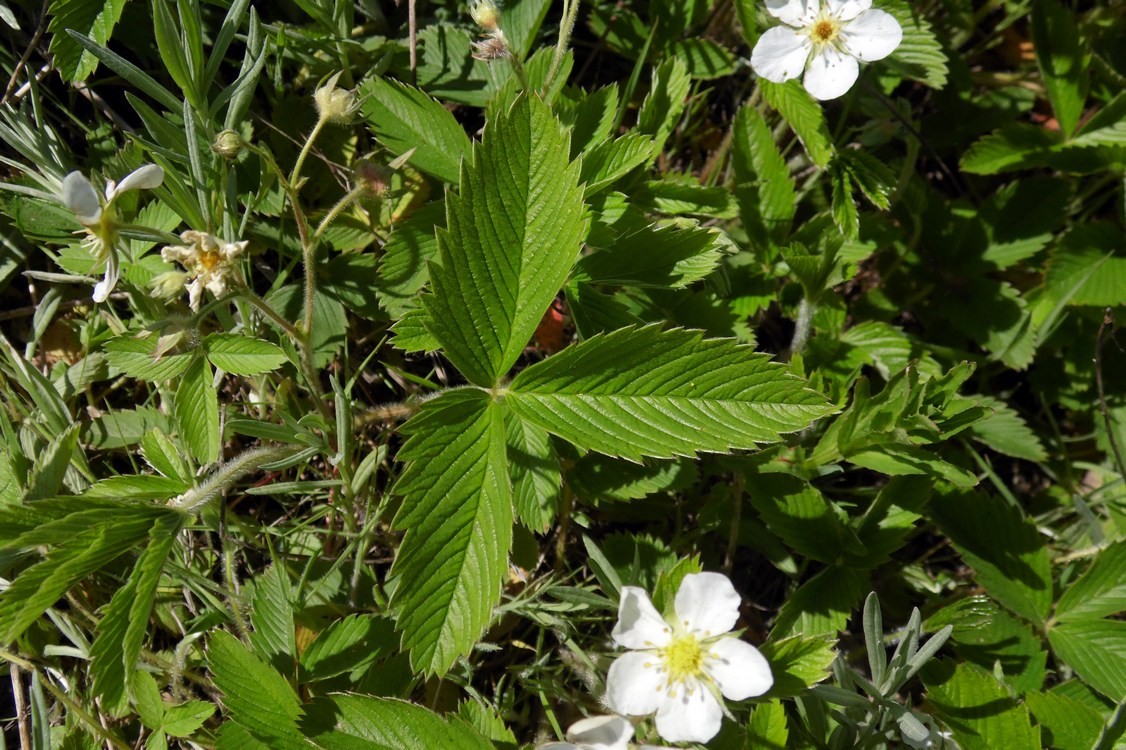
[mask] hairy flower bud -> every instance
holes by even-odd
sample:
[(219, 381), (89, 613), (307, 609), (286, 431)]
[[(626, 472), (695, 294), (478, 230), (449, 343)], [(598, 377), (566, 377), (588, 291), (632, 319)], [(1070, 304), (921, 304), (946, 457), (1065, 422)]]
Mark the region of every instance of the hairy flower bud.
[(343, 124), (349, 123), (359, 108), (359, 103), (355, 95), (351, 90), (338, 88), (336, 83), (341, 73), (337, 72), (327, 79), (314, 93), (314, 99), (320, 118), (325, 121)]
[(494, 0), (474, 0), (470, 6), (469, 11), (473, 21), (484, 30), (490, 32), (497, 30), (500, 19), (500, 11)]
[(237, 158), (244, 148), (244, 142), (240, 134), (233, 130), (227, 129), (220, 132), (211, 146), (211, 150), (229, 161)]

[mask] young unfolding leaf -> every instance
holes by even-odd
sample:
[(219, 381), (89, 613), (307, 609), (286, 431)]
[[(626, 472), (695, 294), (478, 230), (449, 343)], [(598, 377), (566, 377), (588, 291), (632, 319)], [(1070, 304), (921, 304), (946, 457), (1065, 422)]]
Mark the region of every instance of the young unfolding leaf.
[(626, 329), (591, 338), (521, 372), (511, 384), (505, 402), (522, 417), (583, 448), (626, 458), (689, 456), (701, 451), (721, 452), (779, 440), (781, 433), (796, 431), (831, 411), (824, 398), (764, 356), (728, 340), (705, 340), (700, 332), (676, 329), (665, 331), (652, 327)]
[(429, 674), (445, 674), (458, 656), (466, 655), (490, 621), (507, 567), (513, 520), (511, 491), (505, 452), (505, 431), (503, 407), (482, 390), (453, 390), (425, 404), (420, 413), (403, 425), (402, 432), (410, 436), (399, 456), (408, 463), (394, 490), (405, 498), (393, 525), (406, 531), (391, 572), (396, 583), (392, 598), (403, 647), (410, 650), (413, 667)]
[(547, 107), (535, 97), (525, 97), (486, 127), (482, 142), (474, 147), (472, 160), (463, 162), (459, 192), (447, 194), (447, 228), (439, 233), (439, 263), (430, 266), (433, 293), (423, 297), (427, 326), (452, 362), (471, 382), (491, 387), (515, 363), (576, 260), (587, 227), (578, 164), (569, 160), (569, 139)]

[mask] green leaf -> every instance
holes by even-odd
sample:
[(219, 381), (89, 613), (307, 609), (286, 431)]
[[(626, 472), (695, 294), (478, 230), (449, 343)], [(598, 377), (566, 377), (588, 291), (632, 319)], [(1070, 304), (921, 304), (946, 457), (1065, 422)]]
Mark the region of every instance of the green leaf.
[(1062, 621), (1094, 619), (1126, 611), (1126, 542), (1118, 542), (1100, 552), (1092, 565), (1082, 577), (1067, 587), (1056, 608), (1056, 618)]
[(28, 488), (24, 499), (30, 500), (39, 499), (57, 494), (63, 482), (67, 470), (77, 447), (79, 425), (74, 423), (51, 441), (37, 458), (28, 477)]
[(770, 530), (779, 536), (797, 553), (815, 560), (832, 563), (840, 562), (846, 553), (863, 554), (864, 550), (855, 534), (844, 522), (845, 514), (811, 485), (795, 477), (779, 474), (753, 474), (747, 477), (748, 496)]
[(1074, 133), (1084, 108), (1089, 84), (1088, 67), (1091, 57), (1091, 48), (1081, 41), (1074, 11), (1055, 0), (1035, 0), (1032, 5), (1031, 22), (1032, 37), (1038, 65), (1046, 87), (1049, 99), (1063, 135), (1067, 137)]
[(414, 150), (409, 163), (418, 169), (445, 182), (457, 183), (461, 159), (469, 153), (470, 141), (463, 128), (446, 108), (420, 90), (390, 79), (375, 76), (364, 82), (359, 89), (362, 100), (361, 111), (380, 142), (398, 156)]
[(779, 150), (769, 126), (755, 107), (746, 105), (738, 111), (733, 128), (734, 170), (741, 191), (754, 190), (749, 199), (756, 207), (757, 219), (761, 220), (766, 236), (779, 240), (788, 233), (796, 208), (796, 195), (794, 182), (784, 158)]
[(903, 31), (903, 37), (900, 44), (884, 63), (891, 70), (903, 76), (922, 82), (935, 89), (942, 89), (947, 81), (948, 72), (947, 57), (931, 26), (917, 6), (902, 0), (888, 0), (880, 5), (880, 9), (889, 13), (897, 19)]
[[(761, 703), (755, 706), (747, 726), (747, 741), (746, 748), (755, 748), (759, 750), (786, 750), (789, 736), (785, 709), (780, 700), (772, 700), (766, 703)], [(750, 3), (737, 0), (739, 7)]]
[(280, 348), (268, 342), (246, 336), (234, 334), (215, 333), (208, 336), (203, 340), (207, 358), (218, 368), (234, 375), (249, 376), (271, 371), (281, 366), (288, 359)]
[(294, 615), (288, 577), (284, 567), (275, 563), (255, 579), (255, 583), (251, 614), (252, 633), (250, 639), (256, 651), (270, 659), (271, 663), (283, 671), (290, 666), (297, 653), (295, 642)]
[(519, 357), (578, 256), (587, 225), (577, 163), (569, 163), (569, 139), (544, 103), (528, 96), (486, 127), (482, 143), (474, 147), (472, 162), (463, 163), (459, 193), (447, 193), (447, 229), (438, 233), (440, 263), (430, 265), (433, 294), (423, 296), (423, 306), (429, 317), (425, 323), (452, 362), (473, 383), (491, 387)]
[(658, 492), (671, 491), (687, 488), (696, 480), (698, 473), (694, 462), (687, 459), (668, 461), (648, 461), (639, 464), (594, 453), (588, 453), (576, 462), (567, 474), (568, 484), (577, 496), (593, 504), (609, 501), (624, 501), (640, 499)]
[(539, 29), (551, 4), (550, 0), (511, 0), (503, 4), (500, 27), (504, 30), (510, 49), (515, 57), (522, 59), (526, 57), (534, 42)]
[[(323, 368), (331, 362), (343, 346), (347, 337), (348, 323), (343, 304), (318, 289), (314, 295), (313, 316), (313, 328), (311, 342), (314, 354), (313, 362), (314, 368)], [(304, 314), (304, 291), (301, 285), (291, 284), (277, 289), (266, 296), (266, 301), (286, 319), (290, 321), (300, 320)]]
[(433, 336), (427, 326), (428, 318), (427, 313), (421, 307), (406, 311), (401, 318), (391, 329), (393, 336), (390, 342), (396, 347), (407, 352), (430, 352), (437, 351), (441, 346), (437, 339)]
[(188, 737), (206, 722), (214, 712), (216, 708), (213, 704), (201, 701), (189, 701), (182, 704), (165, 707), (165, 716), (162, 728), (164, 732), (173, 737)]
[(224, 631), (216, 630), (211, 637), (208, 649), (208, 665), (213, 676), (215, 685), (223, 694), (223, 702), (234, 720), (260, 741), (277, 750), (305, 749), (312, 746), (301, 734), (297, 727), (303, 712), (297, 696), (283, 677), (249, 651), (242, 643)]
[(181, 514), (169, 511), (165, 515), (156, 519), (149, 533), (149, 543), (141, 554), (126, 583), (115, 592), (96, 630), (97, 635), (90, 649), (91, 664), (90, 673), (94, 683), (94, 693), (101, 696), (105, 709), (112, 711), (125, 709), (127, 692), (135, 692), (135, 681), (139, 673), (137, 665), (145, 638), (149, 630), (149, 621), (164, 565), (176, 542), (176, 538), (184, 519)]
[(507, 461), (512, 485), (515, 515), (523, 525), (536, 532), (545, 533), (554, 521), (559, 501), (562, 478), (558, 457), (551, 444), (549, 434), (537, 426), (520, 419), (510, 412), (505, 412)]
[[(1116, 306), (1126, 302), (1126, 255), (1122, 254), (1121, 230), (1106, 221), (1075, 225), (1058, 243), (1050, 255), (1045, 284), (1059, 298), (1079, 283), (1079, 288), (1073, 292), (1070, 301), (1072, 305)], [(1097, 273), (1089, 272), (1099, 263)]]
[(128, 551), (133, 544), (145, 536), (152, 524), (152, 514), (142, 514), (130, 517), (114, 518), (108, 522), (94, 525), (88, 519), (66, 535), (66, 541), (57, 545), (41, 560), (19, 574), (0, 598), (0, 645), (7, 645), (20, 635), (46, 610), (82, 579)]
[(967, 564), (974, 568), (976, 580), (999, 602), (1013, 612), (1039, 625), (1043, 623), (1052, 603), (1052, 582), (1050, 561), (1041, 536), (1034, 525), (1026, 520), (1020, 510), (1008, 504), (1002, 498), (967, 492), (935, 496), (930, 505), (930, 516), (943, 532), (949, 536)]
[(164, 706), (159, 689), (153, 676), (142, 670), (134, 678), (134, 702), (142, 722), (149, 729), (156, 730), (161, 728), (164, 718)]
[(105, 342), (104, 348), (108, 362), (133, 378), (156, 382), (164, 381), (181, 375), (188, 367), (193, 355), (189, 353), (179, 354), (157, 354), (159, 336), (149, 336), (145, 338), (121, 337)]
[(1018, 412), (1001, 400), (987, 397), (977, 397), (980, 404), (993, 410), (992, 416), (971, 426), (970, 431), (973, 437), (991, 448), (1006, 455), (1039, 463), (1047, 459), (1047, 454), (1037, 435), (1027, 424)]
[(619, 237), (611, 246), (584, 256), (580, 261), (572, 278), (576, 281), (604, 284), (666, 288), (682, 288), (709, 275), (718, 265), (723, 255), (724, 246), (720, 231), (693, 226), (681, 227), (674, 223), (660, 227), (648, 227)]
[(685, 101), (690, 90), (691, 82), (686, 65), (680, 58), (672, 55), (653, 70), (650, 90), (645, 98), (639, 111), (637, 129), (640, 133), (650, 136), (655, 143), (654, 153), (659, 153), (678, 124), (685, 107)]
[(428, 261), (437, 256), (438, 248), (435, 229), (443, 224), (445, 210), (443, 201), (436, 201), (421, 208), (404, 221), (395, 225), (390, 238), (384, 246), (377, 273), (376, 282), (381, 306), (396, 318), (401, 318), (409, 310), (418, 309), (418, 294), (429, 280)]
[(859, 216), (857, 207), (852, 197), (853, 186), (849, 172), (843, 170), (835, 159), (829, 166), (832, 188), (831, 208), (833, 220), (845, 239), (856, 240), (859, 235)]
[(853, 185), (858, 188), (876, 208), (885, 211), (890, 207), (890, 196), (895, 190), (897, 178), (885, 164), (864, 150), (856, 149), (846, 149), (838, 152), (835, 159), (840, 162), (842, 170), (848, 173)]
[(845, 629), (849, 617), (869, 588), (868, 573), (850, 568), (832, 567), (821, 571), (798, 587), (781, 608), (775, 622), (770, 638), (773, 642), (794, 635), (809, 637), (820, 635), (830, 636), (835, 639), (838, 632)]
[(812, 162), (823, 169), (828, 165), (834, 153), (834, 148), (822, 108), (802, 86), (796, 79), (783, 84), (778, 84), (760, 79), (759, 85), (767, 102), (778, 111), (803, 144)]
[(803, 383), (763, 355), (727, 340), (705, 339), (699, 331), (675, 330), (663, 331), (653, 326), (621, 330), (589, 339), (521, 372), (510, 386), (505, 400), (515, 413), (582, 448), (624, 458), (691, 456), (700, 451), (721, 452), (779, 440), (781, 433), (799, 430), (830, 410), (822, 396), (803, 387)]
[(923, 669), (923, 677), (928, 689), (927, 697), (939, 716), (953, 733), (954, 738), (964, 750), (1040, 750), (1042, 746), (1039, 727), (1032, 727), (1028, 707), (1017, 703), (1004, 686), (1000, 684), (984, 669), (970, 664), (951, 665), (933, 661)]
[(408, 463), (394, 490), (404, 498), (393, 525), (406, 532), (392, 568), (396, 586), (392, 598), (404, 649), (410, 649), (413, 668), (432, 674), (444, 674), (459, 656), (467, 655), (490, 621), (504, 579), (511, 540), (512, 502), (505, 451), (506, 435), (503, 408), (482, 391), (452, 390), (425, 404), (420, 412), (400, 428), (409, 437), (399, 455)]
[(456, 102), (476, 107), (485, 107), (499, 87), (512, 75), (511, 66), (506, 64), (497, 65), (472, 58), (471, 42), (475, 39), (470, 31), (444, 23), (432, 23), (422, 28), (418, 35), (421, 53), (417, 74), (418, 86), (440, 100)]
[(1048, 654), (1043, 647), (1041, 639), (1027, 623), (1011, 614), (986, 596), (971, 596), (943, 608), (927, 619), (925, 630), (934, 632), (948, 625), (952, 626), (951, 642), (959, 656), (985, 669), (993, 671), (999, 668), (1004, 675), (1006, 681), (1017, 694), (1039, 690), (1043, 685)]
[(1079, 701), (1054, 693), (1033, 692), (1025, 696), (1026, 703), (1044, 732), (1045, 745), (1060, 750), (1089, 750), (1093, 748), (1103, 729), (1104, 722), (1100, 713)]
[(390, 620), (383, 616), (367, 614), (353, 614), (334, 622), (319, 634), (301, 655), (301, 665), (310, 680), (322, 680), (346, 673), (361, 673), (392, 648), (394, 631)]
[(83, 492), (83, 497), (112, 498), (138, 500), (168, 499), (185, 492), (191, 485), (181, 480), (158, 476), (144, 475), (115, 476), (99, 481)]
[(1061, 144), (1061, 135), (1045, 128), (1024, 123), (1014, 123), (1001, 128), (973, 143), (964, 153), (961, 160), (961, 170), (973, 174), (988, 175), (1032, 166), (1043, 152)]
[(769, 693), (772, 700), (801, 695), (814, 685), (827, 679), (830, 675), (830, 669), (837, 655), (834, 638), (827, 636), (806, 638), (799, 635), (766, 642), (759, 648), (770, 663), (775, 682)]
[(1062, 624), (1049, 630), (1049, 640), (1056, 656), (1071, 666), (1085, 682), (1116, 703), (1126, 699), (1126, 622), (1107, 620), (1080, 620)]
[(563, 124), (571, 128), (571, 157), (575, 158), (589, 149), (609, 138), (613, 129), (615, 117), (618, 108), (619, 92), (617, 85), (610, 85), (589, 92), (582, 90), (567, 93), (579, 97), (578, 102), (564, 99), (557, 103), (558, 116)]
[[(186, 48), (183, 43), (179, 27), (169, 8), (167, 0), (152, 0), (152, 17), (153, 29), (160, 57), (165, 68), (176, 84), (189, 100), (194, 100), (194, 88), (192, 67), (187, 58)], [(104, 40), (97, 41), (104, 44)]]
[(96, 69), (99, 61), (65, 32), (69, 28), (87, 35), (100, 45), (104, 45), (108, 42), (126, 4), (126, 0), (52, 0), (47, 12), (51, 19), (48, 29), (52, 35), (49, 47), (56, 67), (65, 80), (72, 83), (83, 81)]
[(217, 393), (212, 383), (211, 367), (203, 356), (197, 356), (190, 364), (177, 388), (175, 396), (175, 414), (182, 442), (194, 458), (201, 463), (211, 463), (217, 459), (219, 451), (219, 413)]
[(649, 161), (655, 153), (655, 143), (647, 136), (636, 133), (630, 133), (616, 139), (603, 141), (584, 153), (580, 179), (586, 183), (585, 195), (590, 196), (607, 187), (637, 167)]
[(143, 455), (150, 466), (159, 472), (165, 477), (177, 480), (184, 484), (190, 484), (193, 478), (187, 464), (176, 445), (160, 429), (152, 429), (146, 433), (140, 442)]
[(467, 723), (457, 718), (445, 718), (417, 705), (399, 699), (337, 694), (320, 699), (309, 707), (309, 718), (306, 729), (321, 747), (339, 748), (343, 750), (420, 750), (424, 748), (447, 748), (461, 750), (494, 750), (494, 746)]
[(669, 48), (669, 54), (685, 62), (689, 76), (693, 79), (709, 80), (729, 75), (735, 71), (737, 58), (731, 51), (711, 40), (704, 37), (692, 37), (674, 42)]

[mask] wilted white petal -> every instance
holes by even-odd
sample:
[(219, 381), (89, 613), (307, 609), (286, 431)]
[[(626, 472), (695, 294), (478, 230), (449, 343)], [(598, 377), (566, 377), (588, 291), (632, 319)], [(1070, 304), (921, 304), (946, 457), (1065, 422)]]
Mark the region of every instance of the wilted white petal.
[(855, 18), (864, 11), (870, 8), (872, 4), (872, 0), (827, 0), (827, 5), (830, 13), (838, 20), (843, 21), (847, 21)]
[(705, 637), (718, 635), (730, 631), (737, 621), (741, 599), (728, 578), (720, 573), (704, 572), (685, 576), (677, 592), (674, 607), (679, 621), (688, 631)]
[(601, 750), (626, 750), (633, 735), (633, 727), (629, 721), (619, 716), (598, 716), (581, 720), (571, 725), (567, 730), (566, 737), (569, 741)]
[(229, 261), (235, 258), (243, 252), (248, 244), (247, 240), (231, 243), (226, 243), (220, 252), (224, 259)]
[(656, 727), (659, 735), (666, 740), (676, 742), (707, 742), (719, 732), (722, 720), (722, 708), (713, 694), (698, 683), (690, 691), (683, 686), (678, 686), (675, 698), (662, 695), (662, 700), (656, 715)]
[(632, 649), (641, 649), (661, 647), (668, 643), (671, 636), (670, 627), (655, 609), (645, 591), (638, 587), (626, 586), (622, 588), (618, 620), (612, 631), (612, 637), (617, 644)]
[(116, 254), (111, 251), (107, 259), (107, 265), (105, 274), (103, 280), (95, 285), (92, 296), (93, 301), (96, 303), (104, 302), (117, 284), (120, 274), (120, 269)]
[(812, 46), (809, 36), (803, 32), (784, 26), (776, 26), (767, 30), (761, 35), (752, 52), (751, 61), (752, 68), (760, 77), (775, 83), (783, 83), (800, 75), (804, 69)]
[(100, 218), (102, 210), (97, 193), (88, 179), (79, 172), (70, 172), (63, 180), (61, 194), (63, 202), (70, 210), (74, 212), (79, 222), (85, 225), (96, 225)]
[(660, 689), (663, 685), (664, 677), (658, 670), (659, 663), (657, 657), (645, 652), (635, 651), (626, 653), (613, 662), (607, 674), (607, 702), (611, 709), (624, 715), (644, 715), (656, 711), (666, 694)]
[(164, 176), (164, 171), (160, 166), (153, 164), (146, 164), (126, 176), (114, 190), (115, 194), (137, 189), (151, 189), (157, 187), (162, 183)]
[(868, 62), (883, 59), (893, 52), (901, 43), (903, 34), (901, 26), (893, 16), (881, 10), (867, 10), (842, 27), (840, 34), (842, 43), (846, 51), (861, 61)]
[[(211, 292), (216, 298), (220, 297), (226, 292), (227, 288), (225, 276), (221, 274), (214, 274), (209, 276), (205, 285), (207, 290)], [(200, 276), (201, 279), (205, 277)]]
[(819, 0), (766, 0), (766, 8), (769, 13), (784, 23), (794, 27), (806, 25), (816, 17)]
[(189, 305), (192, 310), (198, 311), (204, 287), (204, 281), (200, 278), (196, 278), (187, 286), (189, 297)]
[(803, 80), (803, 85), (811, 95), (820, 100), (827, 100), (839, 97), (848, 91), (858, 78), (859, 66), (855, 58), (841, 53), (831, 47), (825, 46), (812, 59)]
[(709, 658), (705, 665), (706, 672), (715, 680), (724, 696), (729, 699), (738, 701), (764, 694), (769, 690), (773, 683), (771, 668), (764, 656), (753, 646), (736, 638), (732, 637), (719, 640), (709, 645)]

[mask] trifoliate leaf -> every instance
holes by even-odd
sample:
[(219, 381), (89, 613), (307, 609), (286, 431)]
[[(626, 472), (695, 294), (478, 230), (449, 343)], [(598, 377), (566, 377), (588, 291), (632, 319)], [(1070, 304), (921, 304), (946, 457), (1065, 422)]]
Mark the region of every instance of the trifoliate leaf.
[(394, 490), (403, 497), (403, 504), (393, 524), (406, 532), (391, 571), (396, 584), (392, 600), (404, 648), (410, 650), (413, 668), (431, 674), (444, 674), (459, 656), (467, 655), (490, 621), (507, 568), (513, 521), (512, 500), (505, 451), (504, 409), (485, 392), (469, 389), (450, 391), (424, 405), (420, 413), (403, 425), (402, 432), (410, 436), (399, 456), (408, 463)]
[(425, 323), (452, 362), (473, 383), (491, 387), (517, 360), (574, 264), (587, 228), (582, 190), (579, 184), (579, 164), (570, 162), (568, 136), (545, 105), (533, 96), (520, 99), (510, 111), (487, 126), (481, 143), (474, 147), (472, 160), (463, 162), (459, 192), (447, 194), (447, 228), (438, 232), (439, 262), (430, 268), (433, 293), (422, 298), (428, 318)]
[(753, 448), (759, 443), (778, 441), (781, 433), (798, 430), (831, 411), (824, 398), (761, 354), (725, 339), (704, 339), (700, 331), (676, 330), (665, 331), (652, 327), (630, 328), (591, 338), (521, 372), (509, 387), (505, 402), (522, 417), (583, 448), (625, 458), (691, 456), (700, 451), (724, 452), (733, 448)]

